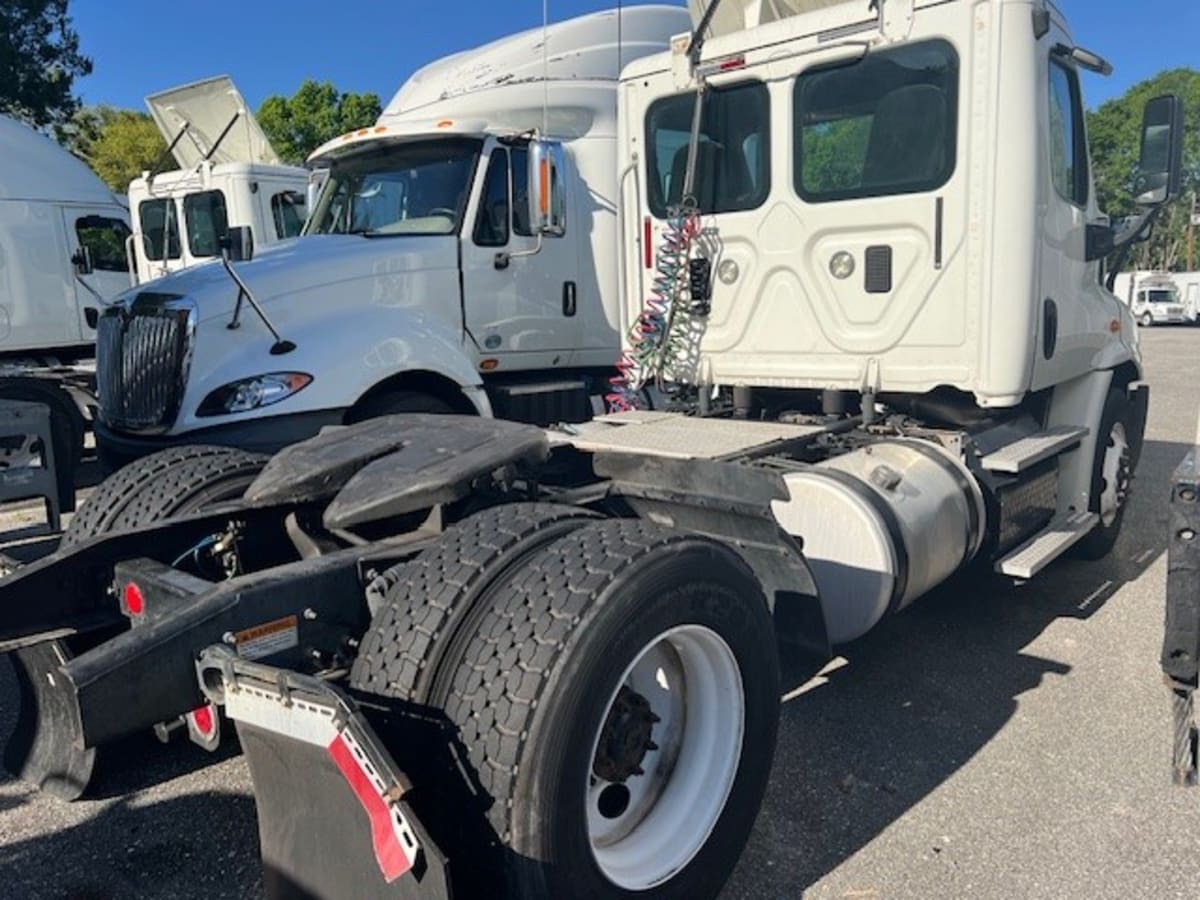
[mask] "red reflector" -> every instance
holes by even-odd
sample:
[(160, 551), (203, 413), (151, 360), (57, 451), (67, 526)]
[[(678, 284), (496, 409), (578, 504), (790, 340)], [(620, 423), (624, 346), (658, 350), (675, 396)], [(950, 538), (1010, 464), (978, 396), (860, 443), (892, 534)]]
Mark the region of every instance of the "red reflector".
[(739, 69), (745, 66), (745, 60), (744, 56), (739, 56), (722, 61), (719, 65), (719, 70), (723, 72)]
[(653, 254), (652, 239), (653, 235), (651, 218), (648, 216), (644, 218), (643, 241), (644, 265), (646, 269), (651, 269), (653, 264)]
[(194, 710), (189, 714), (198, 732), (205, 738), (211, 737), (214, 732), (214, 719), (211, 705), (207, 704)]
[(123, 595), (123, 601), (126, 613), (132, 616), (139, 616), (143, 614), (145, 605), (144, 596), (139, 587), (134, 583), (130, 582), (125, 587)]

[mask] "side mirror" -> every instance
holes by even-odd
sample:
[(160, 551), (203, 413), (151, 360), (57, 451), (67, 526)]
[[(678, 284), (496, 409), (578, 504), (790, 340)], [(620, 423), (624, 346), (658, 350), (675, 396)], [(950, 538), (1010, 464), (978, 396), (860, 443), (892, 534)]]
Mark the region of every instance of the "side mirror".
[(94, 271), (94, 264), (92, 255), (90, 249), (86, 246), (81, 245), (72, 257), (71, 261), (75, 268), (76, 273), (81, 276), (91, 275)]
[(219, 241), (220, 247), (227, 259), (231, 262), (239, 262), (252, 260), (254, 253), (254, 246), (252, 230), (249, 226), (233, 226), (228, 229), (226, 233)]
[(311, 171), (308, 178), (305, 205), (310, 213), (316, 209), (317, 201), (322, 189), (330, 174), (330, 168), (324, 168)]
[(530, 219), (533, 232), (538, 235), (561, 236), (566, 232), (565, 174), (565, 152), (560, 142), (536, 139), (529, 142), (529, 189)]
[(1179, 195), (1182, 184), (1184, 114), (1182, 100), (1173, 94), (1152, 99), (1146, 105), (1144, 113), (1140, 156), (1134, 186), (1135, 203), (1145, 207), (1163, 206)]

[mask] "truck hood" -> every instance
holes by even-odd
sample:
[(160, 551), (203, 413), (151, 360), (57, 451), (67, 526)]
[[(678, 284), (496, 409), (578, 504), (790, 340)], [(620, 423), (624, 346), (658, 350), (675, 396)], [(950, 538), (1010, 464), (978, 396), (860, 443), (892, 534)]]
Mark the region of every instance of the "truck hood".
[[(360, 235), (316, 235), (301, 237), (274, 244), (258, 252), (253, 260), (233, 264), (235, 270), (262, 305), (281, 306), (289, 297), (326, 293), (330, 303), (350, 303), (357, 297), (364, 303), (387, 289), (387, 281), (403, 274), (426, 270), (453, 269), (457, 267), (457, 236), (364, 237)], [(198, 306), (198, 321), (231, 314), (238, 300), (238, 288), (219, 261), (212, 261), (139, 285), (116, 299), (128, 306), (139, 294), (152, 293), (186, 297)], [(243, 307), (243, 316), (254, 317), (253, 310)], [(351, 288), (351, 282), (371, 282)]]

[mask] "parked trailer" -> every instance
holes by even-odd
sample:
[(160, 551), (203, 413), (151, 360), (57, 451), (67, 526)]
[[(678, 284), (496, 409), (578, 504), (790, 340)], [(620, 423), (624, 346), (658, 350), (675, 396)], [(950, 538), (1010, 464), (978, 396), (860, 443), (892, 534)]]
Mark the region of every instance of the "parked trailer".
[[(269, 459), (222, 447), (177, 448), (141, 459), (101, 486), (52, 555), (0, 581), (0, 649), (14, 651), (24, 704), (8, 764), (63, 797), (85, 790), (98, 746), (134, 730), (181, 725), (204, 747), (220, 743), (223, 708), (238, 728), (254, 781), (268, 894), (332, 897), (716, 895), (740, 854), (763, 796), (775, 744), (782, 668), (803, 678), (845, 644), (958, 572), (979, 565), (1025, 580), (1069, 550), (1098, 559), (1116, 542), (1142, 441), (1147, 394), (1130, 313), (1098, 283), (1099, 256), (1128, 248), (1179, 189), (1182, 111), (1176, 98), (1152, 99), (1144, 115), (1142, 223), (1118, 234), (1105, 230), (1091, 190), (1055, 162), (1063, 122), (1082, 122), (1077, 68), (1105, 69), (1098, 56), (1075, 46), (1053, 6), (1000, 2), (889, 3), (866, 19), (862, 3), (844, 3), (709, 37), (705, 20), (669, 52), (626, 68), (621, 91), (622, 204), (624, 276), (631, 299), (625, 321), (633, 328), (608, 416), (559, 430), (477, 417), (397, 415), (328, 431)], [(530, 137), (530, 227), (547, 235), (561, 225), (564, 151), (552, 138)], [(797, 152), (836, 137), (851, 170), (790, 169)], [(636, 409), (640, 388), (656, 379), (675, 386), (671, 410)], [(1001, 164), (987, 149), (1020, 134)], [(847, 119), (870, 123), (861, 135), (839, 127)]]
[[(130, 232), (127, 210), (88, 167), (50, 139), (15, 120), (0, 116), (0, 315), (0, 398), (43, 403), (49, 407), (61, 502), (66, 510), (74, 509), (74, 472), (82, 454), (85, 429), (95, 408), (94, 334), (99, 317), (109, 300), (128, 286), (124, 247)], [(13, 443), (0, 453), (4, 467), (25, 465), (38, 457), (26, 443)]]

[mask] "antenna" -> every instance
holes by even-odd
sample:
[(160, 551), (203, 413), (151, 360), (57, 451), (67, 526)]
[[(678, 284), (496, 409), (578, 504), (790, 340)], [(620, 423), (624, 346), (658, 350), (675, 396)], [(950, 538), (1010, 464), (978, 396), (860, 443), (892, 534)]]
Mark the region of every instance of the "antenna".
[(548, 96), (549, 90), (548, 67), (548, 6), (549, 0), (543, 0), (543, 101), (543, 121), (542, 138), (546, 137), (548, 132)]
[(622, 23), (623, 4), (622, 0), (618, 0), (617, 5), (617, 62), (616, 71), (617, 79), (619, 82), (622, 68)]

